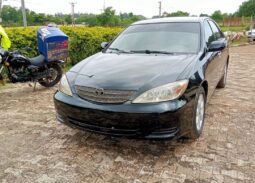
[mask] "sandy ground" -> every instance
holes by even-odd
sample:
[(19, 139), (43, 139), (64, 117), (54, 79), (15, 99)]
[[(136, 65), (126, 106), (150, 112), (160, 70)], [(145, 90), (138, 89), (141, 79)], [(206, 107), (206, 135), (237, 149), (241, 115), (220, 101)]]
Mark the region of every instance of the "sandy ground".
[(36, 92), (26, 84), (10, 85), (0, 88), (0, 182), (43, 182), (47, 183), (60, 182), (128, 182), (133, 183), (148, 182), (191, 183), (196, 182), (223, 183), (247, 182), (251, 183), (255, 182), (255, 76), (255, 46), (231, 48), (231, 58), (229, 70), (228, 84), (226, 88), (216, 91), (210, 101), (207, 109), (204, 132), (201, 138), (195, 142), (183, 141), (155, 141), (128, 139), (112, 139), (112, 138), (71, 129), (56, 122), (52, 96), (57, 88), (47, 89), (38, 86)]

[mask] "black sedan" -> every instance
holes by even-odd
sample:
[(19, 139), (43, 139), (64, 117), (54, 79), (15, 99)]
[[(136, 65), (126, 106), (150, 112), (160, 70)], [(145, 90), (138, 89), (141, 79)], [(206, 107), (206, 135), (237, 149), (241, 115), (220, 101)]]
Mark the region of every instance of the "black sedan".
[(108, 135), (117, 136), (152, 138), (168, 138), (184, 136), (189, 138), (196, 139), (201, 135), (204, 124), (204, 116), (207, 103), (216, 88), (224, 88), (226, 83), (229, 55), (228, 42), (216, 23), (209, 18), (185, 17), (183, 18), (166, 18), (141, 21), (133, 24), (126, 29), (111, 43), (102, 43), (103, 51), (92, 56), (82, 61), (75, 66), (62, 78), (59, 89), (54, 98), (58, 121), (67, 125), (90, 131)]

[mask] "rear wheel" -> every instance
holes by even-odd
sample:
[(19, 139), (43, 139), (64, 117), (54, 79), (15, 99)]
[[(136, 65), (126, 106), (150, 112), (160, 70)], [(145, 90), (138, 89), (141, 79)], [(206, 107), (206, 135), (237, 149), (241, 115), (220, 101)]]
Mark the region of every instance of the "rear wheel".
[(45, 87), (52, 87), (56, 85), (61, 79), (62, 75), (62, 71), (61, 67), (57, 64), (53, 64), (49, 66), (48, 67), (48, 72), (49, 72), (47, 77), (39, 80), (39, 84)]
[(0, 84), (4, 85), (5, 83), (4, 84), (4, 79), (1, 73), (0, 74)]
[(205, 90), (202, 88), (204, 87), (200, 87), (197, 92), (196, 95), (195, 104), (192, 121), (190, 130), (191, 129), (190, 133), (186, 135), (186, 137), (191, 139), (195, 139), (199, 138), (202, 133), (203, 128), (204, 124), (205, 108), (206, 103), (206, 99)]

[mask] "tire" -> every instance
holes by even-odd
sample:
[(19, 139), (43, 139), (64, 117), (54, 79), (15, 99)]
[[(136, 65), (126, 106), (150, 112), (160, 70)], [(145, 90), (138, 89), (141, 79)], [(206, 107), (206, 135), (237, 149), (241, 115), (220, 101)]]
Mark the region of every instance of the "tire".
[(224, 73), (222, 77), (217, 86), (217, 88), (225, 88), (226, 87), (227, 79), (227, 75), (228, 65), (226, 64), (224, 68)]
[(63, 71), (62, 73), (62, 68), (57, 64), (53, 64), (48, 66), (48, 70), (53, 72), (53, 70), (55, 75), (53, 76), (55, 77), (51, 76), (50, 76), (46, 78), (41, 79), (38, 81), (40, 85), (41, 85), (48, 88), (48, 87), (52, 87), (56, 85), (61, 79), (62, 75)]
[(190, 139), (195, 140), (199, 138), (202, 133), (204, 125), (204, 121), (206, 105), (206, 98), (205, 91), (203, 87), (200, 87), (197, 92), (196, 94), (195, 101), (195, 106), (193, 110), (193, 114), (192, 121), (190, 129), (191, 129), (189, 133), (186, 135), (184, 136)]
[(4, 78), (0, 72), (0, 85), (5, 85)]

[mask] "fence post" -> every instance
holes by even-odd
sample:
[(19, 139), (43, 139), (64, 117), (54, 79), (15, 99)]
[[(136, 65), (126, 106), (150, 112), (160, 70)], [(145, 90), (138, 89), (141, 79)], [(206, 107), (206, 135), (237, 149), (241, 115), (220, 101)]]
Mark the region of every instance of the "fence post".
[[(251, 23), (250, 30), (252, 34), (253, 26), (254, 26), (253, 23), (253, 16), (251, 16)], [(254, 39), (252, 37), (252, 45), (254, 43)]]

